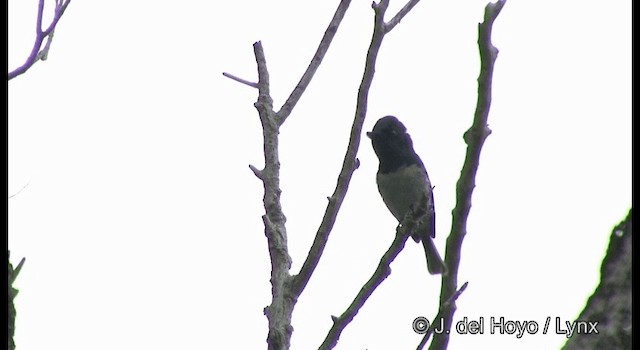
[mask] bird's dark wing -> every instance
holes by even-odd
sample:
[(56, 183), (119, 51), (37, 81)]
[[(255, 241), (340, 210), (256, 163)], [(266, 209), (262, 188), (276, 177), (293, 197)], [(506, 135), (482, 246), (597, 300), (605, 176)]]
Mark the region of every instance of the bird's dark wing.
[(425, 180), (425, 184), (424, 184), (428, 202), (427, 205), (427, 217), (424, 219), (428, 220), (427, 231), (427, 235), (435, 239), (435, 210), (434, 203), (433, 188), (430, 182), (429, 177), (427, 173), (426, 168), (423, 163), (419, 156), (413, 150), (413, 158), (422, 170), (424, 175)]
[(430, 237), (435, 238), (435, 218), (436, 220), (435, 214), (434, 201), (433, 192), (433, 188), (431, 188), (429, 192), (430, 192), (430, 199), (427, 208), (428, 221), (429, 220), (428, 232), (427, 232)]

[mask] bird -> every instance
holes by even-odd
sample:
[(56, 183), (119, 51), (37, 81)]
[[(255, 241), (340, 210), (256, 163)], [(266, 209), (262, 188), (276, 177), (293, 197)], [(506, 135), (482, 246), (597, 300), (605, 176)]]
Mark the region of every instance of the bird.
[(374, 151), (379, 161), (379, 166), (376, 177), (377, 186), (384, 203), (400, 224), (407, 213), (417, 207), (421, 199), (426, 195), (426, 210), (418, 227), (411, 232), (411, 236), (416, 243), (422, 242), (425, 252), (428, 271), (432, 275), (445, 273), (446, 269), (433, 241), (435, 237), (435, 215), (433, 195), (433, 190), (424, 164), (414, 149), (412, 140), (404, 124), (395, 117), (390, 115), (380, 118), (375, 124), (372, 131), (365, 133), (371, 140)]

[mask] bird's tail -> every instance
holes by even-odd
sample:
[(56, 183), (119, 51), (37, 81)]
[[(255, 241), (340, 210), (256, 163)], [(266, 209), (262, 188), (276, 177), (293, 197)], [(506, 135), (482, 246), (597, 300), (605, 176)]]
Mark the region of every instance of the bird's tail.
[(427, 267), (430, 274), (434, 275), (439, 274), (443, 274), (446, 269), (444, 263), (437, 250), (432, 239), (428, 237), (422, 239), (423, 246), (424, 246), (427, 263)]

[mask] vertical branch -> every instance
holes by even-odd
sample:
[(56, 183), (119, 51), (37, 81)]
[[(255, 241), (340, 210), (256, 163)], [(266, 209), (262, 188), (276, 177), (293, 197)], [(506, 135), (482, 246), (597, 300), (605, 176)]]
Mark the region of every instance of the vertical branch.
[(22, 258), (15, 270), (10, 261), (10, 251), (8, 251), (8, 349), (13, 350), (16, 348), (14, 340), (15, 329), (16, 311), (14, 303), (14, 300), (18, 293), (19, 292), (13, 285), (25, 262), (25, 258)]
[(258, 112), (263, 130), (263, 146), (265, 166), (260, 173), (264, 189), (263, 203), (266, 212), (263, 216), (264, 230), (268, 243), (271, 265), (272, 302), (264, 311), (268, 319), (269, 327), (267, 339), (268, 349), (276, 350), (289, 348), (292, 331), (291, 322), (291, 317), (295, 301), (289, 297), (288, 286), (290, 278), (289, 271), (291, 264), (291, 259), (288, 252), (286, 228), (285, 224), (286, 219), (281, 207), (280, 199), (279, 174), (280, 167), (278, 145), (278, 138), (279, 128), (273, 108), (273, 104), (269, 88), (269, 76), (266, 64), (266, 60), (261, 42), (257, 42), (253, 44), (259, 79), (257, 85), (259, 92), (257, 101), (254, 105)]
[[(456, 188), (456, 205), (452, 212), (452, 228), (446, 244), (445, 264), (449, 273), (442, 277), (440, 301), (443, 325), (447, 329), (451, 329), (454, 314), (456, 309), (455, 302), (445, 306), (446, 301), (457, 291), (458, 268), (460, 263), (462, 242), (466, 233), (466, 226), (471, 207), (471, 200), (478, 168), (480, 153), (485, 140), (491, 132), (487, 124), (491, 101), (491, 94), (493, 70), (498, 51), (491, 42), (491, 33), (493, 24), (507, 0), (498, 0), (498, 2), (487, 4), (485, 8), (484, 21), (478, 25), (478, 41), (481, 63), (480, 72), (478, 80), (478, 96), (476, 109), (472, 126), (464, 135), (464, 139), (468, 146), (466, 156)], [(444, 332), (439, 334), (435, 334), (430, 349), (434, 350), (447, 348), (450, 335)]]

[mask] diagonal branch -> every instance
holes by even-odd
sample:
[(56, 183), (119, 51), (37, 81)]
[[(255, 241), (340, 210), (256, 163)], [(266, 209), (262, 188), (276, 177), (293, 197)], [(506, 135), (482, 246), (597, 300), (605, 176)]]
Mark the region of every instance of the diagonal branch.
[[(53, 37), (54, 30), (59, 20), (64, 13), (71, 0), (55, 0), (54, 18), (46, 30), (42, 30), (42, 20), (45, 0), (39, 0), (36, 24), (36, 39), (31, 52), (24, 64), (8, 73), (8, 81), (23, 73), (40, 60), (46, 60)], [(45, 38), (47, 38), (47, 42), (42, 50), (40, 49)]]
[(423, 338), (420, 343), (417, 347), (417, 350), (422, 350), (428, 341), (431, 335), (434, 331), (434, 327), (438, 324), (438, 320), (442, 319), (444, 314), (453, 304), (466, 289), (468, 285), (468, 282), (466, 282), (444, 303), (443, 303), (438, 312), (429, 326), (424, 332)]
[(386, 24), (385, 28), (386, 32), (388, 32), (392, 30), (404, 17), (420, 0), (410, 0), (404, 7), (400, 9), (398, 13)]
[(294, 276), (293, 291), (297, 296), (304, 290), (319, 261), (325, 247), (334, 224), (339, 210), (344, 199), (353, 173), (357, 167), (357, 155), (368, 104), (368, 94), (373, 81), (377, 56), (381, 46), (384, 35), (389, 32), (385, 29), (384, 16), (390, 0), (382, 0), (378, 3), (371, 4), (375, 12), (374, 23), (374, 29), (369, 49), (367, 53), (365, 68), (358, 93), (355, 115), (350, 134), (349, 142), (335, 189), (329, 201), (319, 228), (309, 253), (298, 274)]
[(426, 209), (427, 203), (427, 197), (423, 196), (415, 208), (407, 213), (403, 219), (401, 224), (397, 227), (395, 238), (391, 245), (383, 255), (376, 269), (371, 277), (363, 286), (347, 309), (338, 317), (332, 316), (333, 324), (326, 337), (319, 349), (332, 349), (336, 344), (342, 332), (358, 313), (368, 299), (382, 282), (391, 274), (390, 265), (395, 259), (404, 247), (410, 232), (413, 232)]
[(9, 196), (8, 195), (8, 199), (10, 199), (16, 196), (20, 193), (30, 184), (30, 180), (24, 185), (23, 186), (23, 187), (15, 193)]
[(376, 289), (391, 273), (390, 265), (395, 259), (404, 247), (408, 237), (407, 231), (399, 227), (394, 240), (381, 259), (375, 271), (368, 281), (363, 286), (347, 309), (338, 317), (332, 316), (333, 324), (319, 349), (331, 349), (335, 347), (342, 332), (357, 314), (364, 304)]
[(298, 83), (277, 114), (279, 123), (283, 124), (303, 94), (320, 65), (328, 49), (351, 2), (351, 0), (341, 0), (332, 19), (329, 24), (319, 45), (309, 65)]
[[(446, 244), (445, 264), (448, 270), (442, 279), (440, 301), (443, 310), (443, 304), (457, 291), (457, 280), (463, 239), (466, 234), (466, 226), (471, 207), (471, 201), (473, 190), (475, 186), (475, 179), (479, 164), (480, 153), (485, 140), (491, 132), (487, 124), (491, 101), (491, 93), (493, 70), (498, 51), (491, 42), (491, 33), (493, 24), (507, 0), (498, 0), (498, 2), (487, 4), (485, 8), (484, 21), (478, 25), (478, 41), (481, 63), (480, 72), (478, 80), (478, 96), (476, 109), (472, 126), (464, 135), (464, 139), (468, 146), (466, 156), (456, 188), (456, 196), (457, 202), (452, 214), (452, 228)], [(448, 346), (449, 335), (447, 332), (435, 334), (430, 350), (444, 349)], [(445, 329), (451, 329), (453, 318), (456, 308), (455, 303), (451, 303), (450, 307), (444, 309), (442, 319)]]

